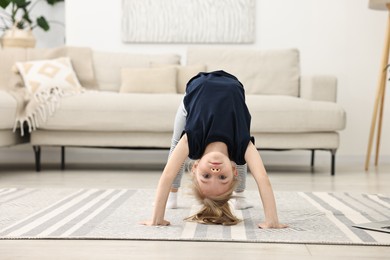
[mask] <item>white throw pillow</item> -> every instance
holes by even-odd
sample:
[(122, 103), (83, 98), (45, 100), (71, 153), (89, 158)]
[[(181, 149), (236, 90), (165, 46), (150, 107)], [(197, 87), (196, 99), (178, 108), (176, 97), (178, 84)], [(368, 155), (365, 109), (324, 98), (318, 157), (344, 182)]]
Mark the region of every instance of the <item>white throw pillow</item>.
[(141, 93), (177, 93), (176, 88), (176, 69), (172, 67), (168, 67), (164, 68), (123, 68), (121, 72), (121, 76), (122, 84), (121, 82), (120, 92)]
[(61, 88), (81, 88), (79, 81), (74, 71), (69, 57), (62, 57), (57, 59), (45, 60), (41, 60), (21, 62), (16, 62), (16, 66), (23, 79), (25, 87), (32, 93), (33, 93), (38, 89), (42, 87), (53, 87), (55, 86)]
[(177, 90), (177, 93), (185, 93), (187, 84), (190, 79), (195, 76), (200, 72), (205, 72), (206, 70), (206, 65), (199, 64), (197, 65), (189, 65), (185, 66), (177, 65), (171, 65), (155, 63), (152, 63), (151, 66), (156, 68), (167, 67), (173, 67), (177, 69), (177, 82), (176, 86)]
[(178, 72), (178, 79), (177, 85), (178, 93), (185, 93), (187, 84), (190, 79), (195, 76), (200, 72), (205, 72), (206, 70), (206, 66), (204, 65), (188, 65), (186, 66), (177, 66)]

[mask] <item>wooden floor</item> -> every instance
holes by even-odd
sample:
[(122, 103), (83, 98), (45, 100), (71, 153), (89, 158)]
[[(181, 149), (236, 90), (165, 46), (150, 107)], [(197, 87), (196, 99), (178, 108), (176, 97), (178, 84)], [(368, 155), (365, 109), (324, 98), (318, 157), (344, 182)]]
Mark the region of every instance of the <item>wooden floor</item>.
[[(144, 259), (238, 259), (297, 259), (301, 260), (310, 259), (390, 259), (390, 247), (364, 246), (338, 246), (294, 244), (238, 243), (146, 241), (63, 240), (0, 240), (0, 259), (43, 259)], [(0, 168), (0, 187), (86, 187), (109, 188), (155, 188), (163, 165), (146, 166), (138, 165), (106, 165), (102, 164), (98, 166), (84, 165), (68, 165), (65, 171), (57, 170), (57, 165), (43, 165), (43, 170), (39, 173), (33, 172), (33, 165), (2, 164)], [(314, 172), (307, 166), (288, 165), (284, 166), (267, 166), (268, 171), (274, 190), (279, 191), (356, 191), (370, 193), (390, 194), (390, 165), (381, 165), (377, 169), (373, 168), (369, 173), (365, 172), (362, 165), (346, 164), (338, 162), (336, 176), (330, 176), (328, 166), (317, 166)], [(257, 189), (253, 179), (249, 177), (247, 183), (248, 189), (252, 190)]]

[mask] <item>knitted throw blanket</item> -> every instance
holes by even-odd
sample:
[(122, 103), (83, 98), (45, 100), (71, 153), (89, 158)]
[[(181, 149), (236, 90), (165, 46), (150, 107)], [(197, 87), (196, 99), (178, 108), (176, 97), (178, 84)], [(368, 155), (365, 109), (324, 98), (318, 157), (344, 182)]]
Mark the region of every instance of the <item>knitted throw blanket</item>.
[[(10, 57), (23, 56), (23, 59), (13, 60), (3, 60), (8, 63), (7, 66), (12, 67), (10, 77), (8, 91), (15, 99), (17, 103), (17, 107), (14, 130), (20, 129), (22, 137), (25, 133), (25, 127), (30, 132), (37, 129), (41, 125), (45, 123), (50, 116), (52, 116), (60, 105), (61, 98), (84, 93), (88, 88), (92, 89), (96, 87), (96, 82), (94, 74), (92, 59), (92, 50), (88, 48), (78, 47), (62, 47), (50, 49), (34, 49), (18, 50), (17, 55), (5, 55), (6, 50), (2, 50), (3, 57)], [(35, 68), (37, 74), (45, 74), (41, 81), (39, 75), (31, 80), (25, 77), (24, 73), (18, 74), (16, 72), (23, 72), (24, 68), (29, 74), (40, 61), (40, 68)], [(44, 83), (45, 78), (52, 77), (62, 73), (63, 82), (59, 84)], [(50, 63), (55, 60), (62, 64), (68, 63), (70, 71), (61, 71), (61, 66), (57, 67)]]
[(29, 132), (35, 130), (39, 127), (40, 123), (44, 123), (48, 118), (54, 114), (56, 110), (60, 105), (60, 99), (63, 97), (69, 96), (81, 93), (86, 90), (83, 88), (63, 88), (56, 86), (50, 86), (37, 89), (34, 93), (30, 93), (24, 89), (20, 89), (16, 91), (9, 91), (14, 97), (17, 101), (17, 110), (15, 122), (13, 130), (14, 132), (19, 128), (23, 137), (24, 135), (24, 130), (26, 125)]

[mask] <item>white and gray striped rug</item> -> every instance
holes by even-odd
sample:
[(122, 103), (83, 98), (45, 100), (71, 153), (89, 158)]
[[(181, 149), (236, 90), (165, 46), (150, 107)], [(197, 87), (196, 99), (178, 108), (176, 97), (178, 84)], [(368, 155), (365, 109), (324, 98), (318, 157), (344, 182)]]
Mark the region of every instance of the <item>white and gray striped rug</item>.
[(166, 217), (173, 225), (166, 227), (147, 227), (139, 225), (140, 221), (150, 219), (155, 190), (97, 189), (75, 189), (41, 188), (33, 189), (11, 188), (2, 188), (0, 192), (0, 239), (98, 239), (163, 240), (220, 241), (301, 243), (326, 244), (389, 245), (390, 245), (390, 234), (359, 229), (351, 226), (357, 223), (363, 223), (373, 221), (381, 221), (390, 218), (390, 197), (384, 195), (374, 194), (307, 192), (275, 192), (281, 222), (289, 224), (289, 228), (277, 230), (265, 230), (259, 229), (255, 226), (263, 217), (263, 212), (260, 200), (257, 192), (248, 192), (248, 200), (254, 204), (254, 208), (235, 212), (243, 221), (235, 226), (225, 226), (203, 225), (183, 221), (183, 218), (195, 211), (198, 207), (190, 195), (180, 194), (179, 209), (167, 210)]

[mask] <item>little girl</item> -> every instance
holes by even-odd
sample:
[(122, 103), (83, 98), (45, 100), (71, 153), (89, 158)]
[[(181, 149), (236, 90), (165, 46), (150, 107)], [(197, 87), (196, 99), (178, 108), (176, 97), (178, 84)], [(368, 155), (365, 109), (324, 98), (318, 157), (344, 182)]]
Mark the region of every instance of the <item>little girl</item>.
[[(246, 186), (247, 166), (246, 164), (242, 165), (237, 164), (236, 167), (238, 174), (238, 178), (237, 185), (235, 185), (234, 194), (233, 204), (235, 209), (241, 210), (254, 207), (246, 201), (244, 193)], [(187, 112), (185, 108), (183, 102), (178, 109), (175, 119), (174, 128), (169, 156), (171, 155), (181, 138), (186, 125), (187, 117)], [(173, 209), (177, 208), (177, 197), (178, 191), (180, 187), (182, 177), (184, 173), (184, 163), (175, 178), (173, 182), (166, 206), (166, 208)]]
[[(187, 218), (187, 220), (208, 224), (234, 225), (240, 221), (231, 212), (228, 202), (231, 198), (239, 180), (238, 179), (237, 165), (243, 166), (247, 163), (256, 181), (264, 208), (265, 220), (257, 226), (261, 228), (283, 228), (287, 226), (279, 223), (273, 191), (261, 158), (250, 135), (250, 125), (251, 117), (245, 102), (245, 95), (243, 86), (236, 77), (223, 71), (217, 71), (209, 73), (200, 73), (188, 82), (183, 102), (176, 116), (173, 142), (171, 148), (171, 152), (158, 185), (152, 220), (143, 222), (146, 225), (169, 225), (170, 223), (164, 219), (166, 205), (171, 189), (174, 193), (179, 186), (172, 185), (174, 182), (180, 184), (180, 175), (187, 157), (195, 161), (191, 169), (195, 196), (203, 205), (202, 209), (196, 214)], [(246, 169), (242, 168), (240, 172), (246, 174)], [(179, 138), (175, 138), (175, 134), (180, 133)]]

